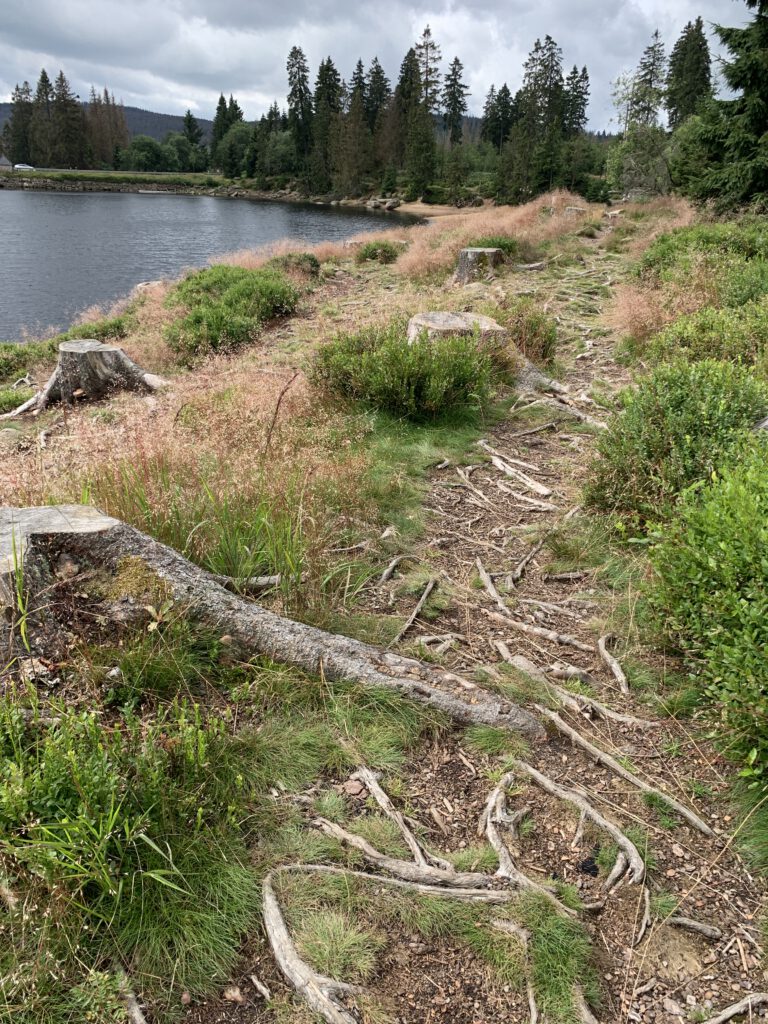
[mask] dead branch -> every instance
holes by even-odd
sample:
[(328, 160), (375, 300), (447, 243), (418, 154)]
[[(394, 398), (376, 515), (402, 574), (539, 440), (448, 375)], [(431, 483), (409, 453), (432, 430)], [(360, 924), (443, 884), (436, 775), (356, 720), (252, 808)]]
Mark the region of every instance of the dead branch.
[(534, 607), (552, 615), (560, 615), (580, 621), (581, 617), (575, 612), (557, 603), (531, 599), (517, 598), (518, 604)]
[(509, 610), (494, 584), (492, 578), (485, 568), (480, 558), (476, 557), (476, 565), (481, 582), (489, 595), (504, 616), (511, 616)]
[(477, 446), (487, 453), (498, 458), (507, 464), (533, 472), (540, 472), (539, 467), (502, 453), (490, 445), (484, 438), (477, 442)]
[(508, 577), (511, 581), (513, 585), (520, 581), (527, 567), (533, 559), (542, 549), (545, 543), (545, 538), (535, 544), (521, 560)]
[(521, 484), (528, 490), (545, 498), (550, 497), (553, 491), (496, 456), (492, 456), (490, 460), (493, 466), (505, 475)]
[(598, 650), (601, 657), (610, 670), (617, 682), (622, 693), (629, 694), (630, 691), (627, 678), (618, 661), (608, 650), (607, 645), (612, 639), (611, 635), (602, 636), (598, 641)]
[(543, 405), (557, 410), (567, 416), (574, 418), (595, 428), (601, 430), (607, 429), (607, 424), (590, 416), (572, 405), (564, 402), (555, 398), (549, 398), (539, 395), (536, 398), (527, 408), (538, 405)]
[(606, 752), (598, 748), (565, 722), (557, 713), (540, 705), (535, 705), (537, 711), (554, 724), (558, 731), (570, 738), (573, 743), (587, 752), (596, 762), (600, 763), (642, 791), (650, 794), (662, 800), (696, 829), (706, 835), (714, 835), (713, 831), (699, 816), (666, 793), (647, 783), (622, 766), (616, 759)]
[(470, 480), (468, 472), (461, 467), (456, 467), (456, 471), (464, 485), (466, 487), (479, 498), (484, 505), (489, 508), (493, 508), (492, 504), (485, 494), (476, 487)]
[(595, 678), (586, 670), (568, 663), (556, 662), (544, 669), (545, 673), (558, 679), (570, 680), (574, 679), (587, 685), (595, 685)]
[(638, 946), (644, 937), (651, 923), (650, 894), (648, 887), (644, 885), (643, 890), (643, 912), (637, 935), (634, 940), (633, 945)]
[(535, 499), (516, 491), (501, 481), (497, 480), (495, 482), (498, 489), (514, 498), (519, 502), (533, 510), (545, 512), (554, 511), (558, 511), (558, 507), (554, 504), (550, 502), (546, 502)]
[(416, 620), (430, 595), (437, 584), (436, 578), (431, 578), (428, 582), (416, 606), (406, 622), (393, 641), (393, 645), (398, 644), (408, 632)]
[[(630, 882), (639, 884), (643, 881), (645, 874), (645, 865), (636, 847), (619, 827), (604, 817), (592, 804), (586, 796), (575, 790), (563, 787), (525, 762), (516, 759), (515, 764), (516, 768), (526, 773), (540, 788), (562, 800), (573, 804), (590, 820), (609, 835), (625, 858), (628, 866)], [(607, 881), (605, 887), (609, 888)]]
[(734, 1017), (750, 1012), (760, 1006), (768, 1005), (768, 992), (763, 992), (759, 993), (753, 993), (738, 1002), (733, 1004), (726, 1008), (717, 1015), (706, 1020), (702, 1024), (725, 1024)]
[(398, 565), (410, 556), (405, 554), (401, 554), (392, 559), (382, 573), (377, 584), (381, 586), (390, 579)]
[[(0, 509), (0, 591), (14, 592), (14, 543), (19, 564), (24, 566), (25, 582), (36, 579), (33, 566), (46, 567), (49, 543), (67, 551), (80, 565), (94, 565), (116, 573), (125, 559), (139, 558), (162, 584), (166, 594), (188, 617), (228, 636), (231, 651), (249, 658), (258, 653), (329, 681), (352, 680), (363, 686), (385, 688), (440, 710), (458, 722), (484, 724), (521, 731), (537, 739), (545, 739), (543, 726), (532, 714), (456, 674), (350, 638), (333, 634), (286, 618), (228, 592), (202, 570), (171, 549), (140, 532), (87, 506), (59, 506), (30, 509)], [(47, 602), (45, 594), (35, 595), (33, 587), (28, 603), (31, 629), (37, 607)], [(5, 620), (0, 617), (0, 638)]]
[(430, 864), (443, 870), (453, 872), (453, 866), (446, 860), (432, 854), (423, 848), (407, 825), (403, 816), (394, 806), (390, 798), (379, 784), (377, 774), (366, 767), (359, 767), (352, 777), (362, 782), (387, 816), (395, 823), (401, 832), (407, 845), (411, 852), (417, 865), (426, 867)]
[(717, 927), (682, 916), (673, 916), (665, 919), (664, 923), (669, 925), (700, 934), (712, 941), (716, 941), (722, 938), (723, 932)]

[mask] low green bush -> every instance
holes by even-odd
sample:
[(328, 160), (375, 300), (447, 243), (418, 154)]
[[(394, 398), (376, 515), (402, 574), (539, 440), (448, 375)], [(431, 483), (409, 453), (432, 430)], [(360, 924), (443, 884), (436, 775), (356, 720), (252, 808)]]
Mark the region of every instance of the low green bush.
[(0, 343), (0, 382), (12, 383), (14, 379), (25, 373), (30, 367), (43, 362), (55, 361), (57, 355), (60, 336), (49, 340), (24, 343), (18, 343), (4, 342)]
[(320, 262), (314, 254), (305, 252), (292, 252), (276, 256), (269, 260), (267, 265), (280, 271), (295, 272), (311, 278), (319, 278), (320, 270)]
[(759, 437), (739, 452), (739, 458), (713, 476), (709, 484), (690, 489), (681, 499), (675, 517), (655, 536), (650, 555), (656, 573), (650, 587), (649, 601), (664, 635), (693, 662), (717, 725), (714, 731), (719, 743), (744, 765), (744, 775), (768, 784), (768, 594), (768, 441)]
[(398, 320), (383, 328), (370, 328), (353, 335), (341, 335), (321, 349), (315, 361), (313, 377), (316, 384), (337, 397), (360, 402), (369, 407), (413, 420), (433, 420), (449, 414), (481, 409), (489, 401), (493, 368), (490, 355), (482, 350), (476, 337), (458, 336), (429, 339), (424, 333), (410, 344), (407, 339), (405, 321)]
[(532, 262), (538, 258), (539, 254), (529, 242), (505, 235), (493, 235), (491, 236), (483, 236), (467, 243), (467, 247), (490, 248), (502, 249), (506, 261)]
[(363, 263), (369, 261), (376, 261), (385, 264), (395, 263), (404, 248), (389, 241), (383, 240), (380, 241), (372, 241), (365, 243), (358, 248), (356, 254), (356, 263)]
[(692, 314), (681, 317), (653, 338), (648, 349), (648, 357), (655, 362), (669, 362), (679, 357), (694, 361), (710, 358), (762, 366), (768, 346), (768, 303), (751, 303), (741, 307), (733, 308), (706, 307)]
[(540, 364), (551, 364), (555, 357), (557, 346), (557, 323), (530, 299), (526, 298), (512, 299), (506, 305), (488, 307), (487, 314), (508, 329), (509, 337), (515, 348), (529, 359)]
[(598, 452), (585, 493), (586, 505), (624, 516), (636, 525), (668, 516), (680, 492), (716, 469), (756, 422), (768, 412), (768, 388), (745, 367), (713, 360), (689, 364), (682, 361), (659, 366), (637, 386), (622, 393), (622, 409), (616, 413), (597, 443)]
[(190, 275), (174, 288), (167, 301), (170, 306), (182, 306), (185, 314), (166, 328), (167, 341), (184, 362), (190, 362), (209, 353), (236, 348), (255, 339), (266, 322), (274, 318), (294, 311), (298, 301), (298, 291), (279, 271), (267, 267), (256, 270), (220, 265)]
[(755, 217), (754, 221), (744, 220), (737, 223), (724, 223), (706, 224), (672, 230), (660, 236), (648, 248), (639, 261), (638, 272), (645, 276), (657, 276), (672, 268), (678, 263), (687, 261), (695, 253), (708, 253), (739, 257), (745, 260), (768, 260), (768, 220)]

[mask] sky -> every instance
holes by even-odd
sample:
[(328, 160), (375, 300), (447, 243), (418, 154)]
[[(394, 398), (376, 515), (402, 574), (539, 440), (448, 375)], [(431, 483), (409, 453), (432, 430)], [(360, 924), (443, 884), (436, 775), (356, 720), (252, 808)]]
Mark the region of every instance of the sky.
[(656, 27), (670, 50), (685, 23), (701, 14), (710, 35), (712, 22), (738, 26), (748, 20), (747, 7), (738, 0), (412, 0), (371, 3), (361, 0), (80, 0), (3, 0), (0, 21), (0, 100), (8, 100), (15, 83), (28, 79), (33, 86), (43, 66), (52, 78), (62, 68), (76, 92), (85, 100), (92, 86), (107, 87), (126, 104), (166, 113), (182, 113), (188, 108), (201, 117), (212, 117), (219, 93), (235, 94), (249, 121), (260, 116), (275, 98), (283, 105), (286, 92), (285, 60), (293, 44), (305, 49), (313, 81), (319, 61), (330, 54), (343, 77), (349, 77), (359, 57), (367, 64), (376, 55), (394, 81), (403, 56), (428, 23), (442, 50), (444, 70), (455, 55), (462, 61), (470, 91), (470, 113), (480, 114), (489, 85), (507, 83), (513, 91), (520, 85), (524, 61), (536, 38), (550, 33), (562, 48), (565, 67), (588, 65), (591, 82), (590, 127), (598, 130), (612, 127), (611, 80), (635, 66)]

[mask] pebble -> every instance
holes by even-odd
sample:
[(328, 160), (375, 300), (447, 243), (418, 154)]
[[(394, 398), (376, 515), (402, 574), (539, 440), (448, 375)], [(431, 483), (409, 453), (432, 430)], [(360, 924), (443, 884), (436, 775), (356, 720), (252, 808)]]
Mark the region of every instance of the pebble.
[(231, 985), (224, 988), (223, 997), (224, 1000), (238, 1004), (243, 1004), (245, 1000), (239, 987), (235, 985)]

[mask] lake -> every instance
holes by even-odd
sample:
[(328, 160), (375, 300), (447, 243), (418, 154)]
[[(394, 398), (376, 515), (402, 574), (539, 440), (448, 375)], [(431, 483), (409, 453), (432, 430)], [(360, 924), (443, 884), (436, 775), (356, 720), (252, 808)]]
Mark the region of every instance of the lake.
[(81, 311), (95, 304), (106, 305), (130, 291), (139, 282), (176, 276), (185, 268), (203, 266), (216, 255), (240, 249), (257, 247), (286, 237), (307, 242), (338, 241), (361, 232), (395, 226), (397, 215), (369, 213), (357, 208), (329, 207), (307, 204), (250, 201), (167, 194), (33, 192), (0, 190), (0, 340), (18, 340), (26, 333), (38, 335), (68, 327)]

